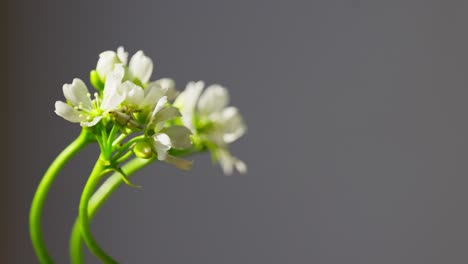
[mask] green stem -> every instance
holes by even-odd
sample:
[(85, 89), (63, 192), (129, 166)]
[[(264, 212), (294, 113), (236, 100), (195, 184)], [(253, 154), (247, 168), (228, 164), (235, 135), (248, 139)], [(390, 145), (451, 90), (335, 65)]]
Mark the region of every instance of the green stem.
[[(90, 220), (92, 219), (98, 210), (102, 205), (117, 188), (123, 183), (122, 177), (119, 173), (115, 173), (107, 179), (92, 196), (89, 201), (88, 206), (88, 216)], [(74, 223), (73, 229), (70, 240), (70, 250), (71, 260), (73, 264), (80, 264), (84, 263), (82, 251), (82, 245), (80, 223), (78, 219)], [(145, 159), (134, 158), (122, 167), (122, 170), (126, 173), (127, 177), (129, 177), (136, 172), (147, 165), (151, 163), (154, 159), (144, 160)]]
[(119, 130), (119, 128), (115, 125), (113, 125), (110, 133), (108, 139), (107, 145), (111, 147), (112, 147), (112, 144)]
[(57, 156), (45, 173), (37, 189), (31, 205), (29, 220), (30, 235), (33, 246), (40, 263), (53, 263), (52, 259), (48, 253), (43, 236), (41, 226), (42, 210), (49, 190), (56, 177), (64, 166), (73, 156), (87, 145), (91, 140), (90, 134), (85, 130), (83, 129), (79, 136)]
[(137, 136), (131, 139), (119, 148), (119, 150), (113, 155), (112, 159), (115, 160), (117, 159), (127, 151), (131, 146), (137, 142), (142, 140), (144, 139), (144, 135), (139, 135), (141, 136)]
[(117, 263), (114, 259), (105, 253), (105, 252), (98, 244), (95, 240), (90, 229), (90, 221), (88, 213), (88, 207), (89, 201), (95, 189), (98, 185), (100, 181), (107, 172), (105, 163), (103, 157), (102, 153), (93, 169), (83, 190), (82, 195), (80, 200), (79, 211), (79, 217), (78, 217), (81, 230), (81, 234), (88, 247), (93, 254), (105, 263)]

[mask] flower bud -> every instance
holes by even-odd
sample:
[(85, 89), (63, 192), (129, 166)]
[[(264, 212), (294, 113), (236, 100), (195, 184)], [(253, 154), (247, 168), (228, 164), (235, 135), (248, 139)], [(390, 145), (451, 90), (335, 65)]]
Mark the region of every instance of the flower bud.
[(96, 70), (100, 77), (103, 82), (104, 82), (107, 75), (108, 74), (114, 69), (115, 64), (117, 64), (121, 63), (117, 55), (114, 51), (104, 51), (98, 56), (100, 57), (98, 61), (96, 66)]
[(151, 76), (153, 69), (153, 64), (152, 60), (143, 53), (143, 51), (138, 51), (138, 52), (134, 54), (130, 60), (129, 65), (130, 70), (132, 73), (133, 77), (139, 79), (140, 83), (144, 84), (148, 83), (149, 80)]
[(153, 155), (153, 151), (151, 146), (152, 145), (147, 142), (143, 141), (140, 141), (139, 143), (138, 141), (133, 149), (134, 154), (138, 157), (144, 159), (148, 159), (152, 157)]
[(103, 91), (104, 87), (104, 84), (101, 79), (97, 71), (95, 70), (94, 70), (90, 72), (90, 82), (95, 89), (99, 91)]

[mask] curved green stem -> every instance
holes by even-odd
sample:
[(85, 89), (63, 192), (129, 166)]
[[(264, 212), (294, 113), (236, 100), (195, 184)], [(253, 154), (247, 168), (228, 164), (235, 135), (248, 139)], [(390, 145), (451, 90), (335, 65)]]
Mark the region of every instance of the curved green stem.
[[(88, 207), (88, 216), (90, 220), (92, 219), (98, 210), (102, 205), (117, 188), (123, 183), (122, 176), (116, 172), (106, 180), (92, 196), (89, 200)], [(73, 227), (70, 240), (70, 252), (71, 260), (73, 264), (80, 264), (84, 263), (82, 251), (81, 232), (80, 226), (80, 222), (77, 218)], [(145, 159), (134, 158), (122, 167), (122, 170), (126, 173), (127, 177), (129, 177), (136, 172), (151, 163), (155, 159), (143, 160)]]
[(54, 263), (48, 252), (43, 237), (41, 225), (42, 210), (49, 190), (56, 177), (64, 166), (73, 156), (87, 145), (91, 140), (90, 134), (85, 130), (83, 129), (79, 136), (57, 156), (45, 173), (37, 189), (31, 205), (29, 220), (30, 235), (33, 246), (40, 263)]
[[(96, 213), (103, 204), (110, 196), (124, 181), (121, 174), (117, 172), (115, 172), (108, 178), (105, 181), (92, 196), (89, 201), (88, 208), (88, 213), (89, 219), (92, 219)], [(82, 264), (84, 261), (82, 250), (82, 233), (79, 219), (77, 219), (74, 224), (70, 239), (70, 249), (71, 262), (74, 264)], [(128, 178), (130, 178), (133, 174), (151, 163), (156, 159), (154, 158), (145, 160), (146, 159), (135, 158), (126, 163), (122, 168)], [(183, 151), (177, 150), (170, 150), (170, 154), (178, 157), (206, 151), (203, 149), (191, 148)]]
[(97, 243), (94, 238), (90, 229), (90, 221), (88, 213), (88, 207), (89, 201), (95, 189), (98, 185), (100, 181), (107, 172), (106, 163), (103, 159), (102, 153), (93, 169), (83, 190), (80, 201), (79, 210), (79, 217), (78, 217), (81, 230), (81, 234), (88, 247), (93, 254), (105, 263), (117, 263), (113, 258), (106, 254), (106, 253)]

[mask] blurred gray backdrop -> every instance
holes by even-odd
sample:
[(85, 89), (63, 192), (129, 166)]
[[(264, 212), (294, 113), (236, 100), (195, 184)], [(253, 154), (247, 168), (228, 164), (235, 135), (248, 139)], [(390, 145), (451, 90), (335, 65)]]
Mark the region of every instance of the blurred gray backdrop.
[[(54, 115), (54, 102), (63, 98), (61, 86), (76, 77), (87, 80), (89, 71), (94, 68), (100, 52), (123, 45), (132, 53), (142, 48), (155, 61), (154, 77), (174, 77), (180, 89), (190, 80), (204, 80), (208, 83), (220, 83), (230, 88), (232, 103), (240, 108), (249, 126), (248, 134), (232, 147), (233, 153), (249, 163), (249, 175), (225, 177), (218, 166), (212, 166), (208, 155), (196, 155), (194, 170), (187, 174), (164, 164), (156, 164), (140, 172), (133, 181), (144, 186), (142, 190), (123, 186), (114, 194), (96, 217), (92, 227), (99, 242), (122, 263), (206, 263), (247, 264), (320, 263), (393, 264), (468, 263), (468, 127), (467, 123), (468, 105), (468, 1), (373, 1), (367, 0), (307, 1), (27, 1), (4, 1), (1, 12), (3, 63), (2, 120), (3, 172), (1, 186), (2, 263), (36, 263), (28, 235), (27, 216), (33, 193), (43, 173), (54, 158), (79, 132), (79, 127)], [(46, 240), (57, 263), (68, 263), (68, 236), (77, 211), (79, 195), (97, 154), (94, 146), (79, 154), (64, 170), (54, 185), (47, 202), (43, 221)], [(99, 263), (88, 252), (87, 263)]]

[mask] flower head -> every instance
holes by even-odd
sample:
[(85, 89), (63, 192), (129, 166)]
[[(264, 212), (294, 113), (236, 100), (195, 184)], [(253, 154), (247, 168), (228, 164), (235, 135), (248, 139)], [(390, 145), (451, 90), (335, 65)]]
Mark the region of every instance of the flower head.
[(71, 84), (64, 84), (63, 89), (63, 93), (68, 102), (57, 101), (55, 104), (55, 110), (56, 114), (71, 122), (79, 123), (83, 126), (91, 127), (97, 124), (104, 116), (118, 107), (125, 99), (125, 94), (123, 94), (121, 89), (124, 70), (121, 65), (116, 65), (115, 69), (111, 72), (106, 80), (102, 101), (98, 93), (94, 94), (95, 99), (91, 99), (91, 95), (88, 90), (85, 84), (82, 80), (75, 78)]
[(210, 150), (212, 154), (222, 167), (225, 174), (231, 174), (235, 167), (240, 173), (245, 173), (247, 168), (245, 164), (237, 158), (231, 155), (228, 149), (228, 145), (242, 136), (246, 132), (246, 127), (242, 117), (236, 107), (229, 106), (229, 95), (227, 89), (219, 85), (211, 85), (202, 93), (205, 84), (201, 81), (188, 83), (186, 88), (175, 100), (174, 105), (180, 109), (182, 113), (182, 121), (185, 126), (191, 129), (194, 134), (199, 137), (205, 146)]

